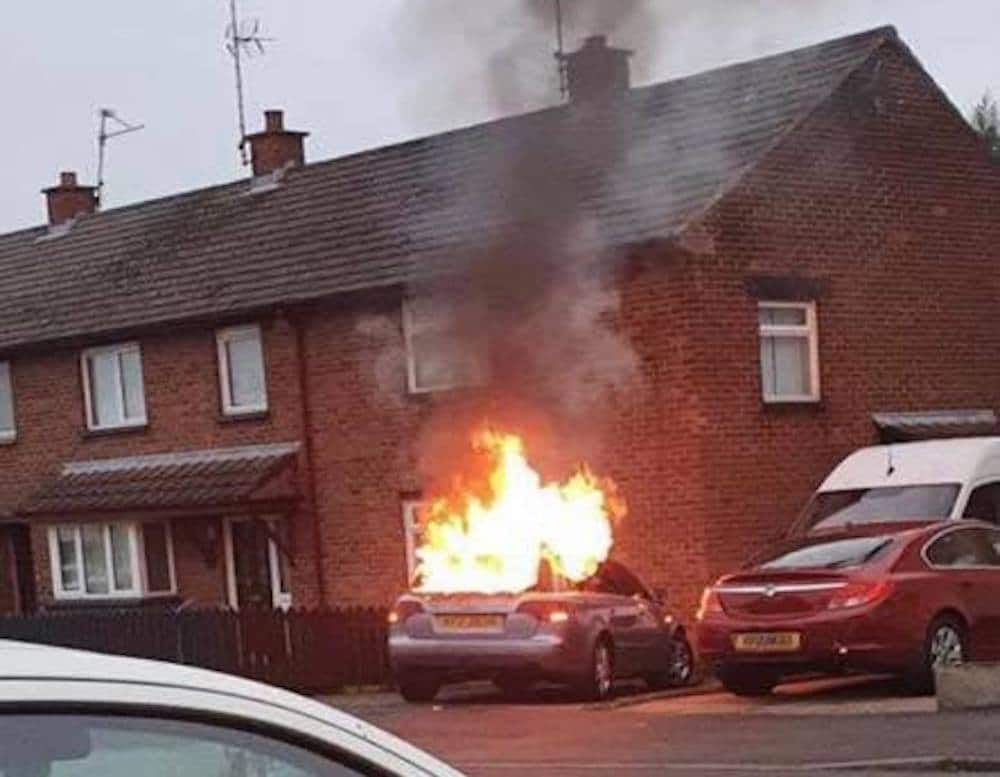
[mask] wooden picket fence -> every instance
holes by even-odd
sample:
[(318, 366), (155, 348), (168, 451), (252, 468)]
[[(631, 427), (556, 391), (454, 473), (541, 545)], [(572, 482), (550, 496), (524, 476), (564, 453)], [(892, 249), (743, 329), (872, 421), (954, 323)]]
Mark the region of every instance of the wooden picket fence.
[(102, 610), (48, 611), (27, 615), (0, 617), (0, 639), (12, 639), (178, 663), (221, 671), (308, 693), (334, 692), (346, 687), (390, 685), (387, 653), (387, 610), (374, 608), (263, 610), (185, 610), (127, 608)]

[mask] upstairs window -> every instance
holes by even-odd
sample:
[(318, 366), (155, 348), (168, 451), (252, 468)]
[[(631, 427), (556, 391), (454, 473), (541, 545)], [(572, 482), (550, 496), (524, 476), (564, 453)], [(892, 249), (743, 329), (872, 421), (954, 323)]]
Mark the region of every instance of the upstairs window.
[(88, 430), (98, 430), (140, 426), (147, 423), (140, 346), (134, 343), (85, 350), (82, 355), (82, 368)]
[(49, 528), (49, 545), (52, 568), (53, 590), (57, 599), (131, 598), (172, 594), (175, 590), (172, 550), (169, 528), (166, 523), (147, 523), (116, 522), (112, 523), (62, 524)]
[(408, 374), (408, 388), (412, 394), (452, 389), (483, 383), (486, 376), (486, 365), (482, 350), (476, 347), (470, 333), (462, 330), (457, 308), (444, 300), (412, 299), (404, 303), (403, 318)]
[(217, 347), (223, 414), (230, 416), (267, 412), (268, 405), (261, 330), (257, 324), (226, 329), (217, 332)]
[(12, 385), (10, 367), (9, 362), (0, 362), (0, 443), (11, 442), (16, 439), (16, 428)]
[(815, 303), (781, 302), (761, 302), (758, 307), (761, 369), (763, 400), (769, 403), (798, 402), (817, 402), (820, 397), (817, 325)]

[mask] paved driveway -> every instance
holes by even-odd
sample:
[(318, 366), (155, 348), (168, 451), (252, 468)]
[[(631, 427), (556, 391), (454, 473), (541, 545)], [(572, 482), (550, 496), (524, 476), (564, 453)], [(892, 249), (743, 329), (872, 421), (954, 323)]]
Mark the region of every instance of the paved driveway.
[(506, 703), (486, 686), (458, 689), (434, 705), (407, 705), (391, 694), (330, 700), (337, 706), (363, 717), (439, 755), (473, 775), (523, 774), (540, 775), (614, 775), (618, 777), (672, 773), (716, 775), (756, 774), (833, 774), (856, 773), (927, 774), (930, 762), (980, 760), (972, 765), (981, 771), (985, 761), (1000, 763), (1000, 714), (968, 713), (937, 714), (933, 698), (910, 696), (889, 679), (865, 678), (785, 685), (769, 700), (742, 700), (720, 692), (601, 709), (569, 703), (554, 693), (516, 704)]

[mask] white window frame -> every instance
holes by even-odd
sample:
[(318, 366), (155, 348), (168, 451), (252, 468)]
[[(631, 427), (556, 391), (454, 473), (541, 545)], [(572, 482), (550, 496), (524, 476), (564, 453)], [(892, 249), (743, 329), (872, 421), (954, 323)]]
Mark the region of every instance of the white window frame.
[[(818, 327), (816, 303), (812, 301), (791, 302), (787, 301), (759, 301), (757, 309), (758, 335), (758, 354), (760, 342), (767, 338), (784, 338), (806, 339), (808, 346), (810, 392), (806, 394), (769, 394), (764, 391), (764, 363), (758, 356), (761, 381), (761, 389), (764, 402), (770, 404), (793, 403), (814, 403), (821, 400), (818, 337)], [(766, 324), (760, 322), (760, 312), (764, 309), (791, 309), (805, 311), (805, 325), (788, 325)]]
[[(106, 521), (82, 523), (53, 523), (48, 528), (48, 542), (53, 594), (56, 600), (96, 600), (151, 599), (176, 596), (177, 584), (172, 529), (169, 521), (151, 521), (165, 526), (167, 556), (170, 580), (170, 590), (149, 592), (142, 527), (145, 522), (131, 521)], [(82, 528), (87, 525), (95, 525), (101, 527), (104, 540), (109, 589), (108, 593), (93, 593), (86, 591), (86, 574), (83, 561)], [(129, 544), (132, 587), (125, 589), (115, 587), (113, 556), (109, 530), (112, 525), (124, 527)], [(68, 590), (63, 587), (58, 535), (58, 530), (70, 530), (74, 532), (75, 553), (78, 567), (78, 577), (80, 585), (78, 590)]]
[[(253, 517), (231, 517), (225, 519), (223, 535), (226, 570), (226, 586), (228, 603), (231, 609), (238, 610), (239, 606), (235, 567), (235, 552), (231, 526), (236, 523), (251, 521)], [(281, 591), (280, 581), (281, 577), (279, 562), (280, 549), (269, 535), (268, 540), (268, 556), (269, 576), (272, 595), (272, 606), (278, 609), (289, 610), (293, 603), (290, 580), (285, 580), (289, 591)], [(261, 518), (273, 532), (280, 518)]]
[(475, 370), (477, 374), (470, 376), (464, 381), (423, 386), (418, 383), (417, 356), (413, 343), (414, 337), (425, 331), (433, 331), (440, 328), (431, 323), (421, 323), (414, 313), (415, 299), (404, 299), (402, 306), (402, 318), (407, 370), (407, 387), (410, 394), (425, 394), (452, 390), (485, 384), (487, 375), (485, 358), (479, 358)]
[(430, 506), (428, 501), (416, 498), (402, 500), (402, 518), (407, 578), (407, 585), (413, 585), (417, 564), (416, 552), (417, 540), (417, 512)]
[[(141, 348), (138, 341), (86, 349), (81, 354), (80, 362), (84, 395), (87, 430), (96, 431), (142, 427), (148, 424), (145, 391), (145, 380)], [(93, 388), (90, 384), (89, 360), (97, 356), (112, 354), (118, 355), (135, 351), (139, 358), (139, 368), (142, 409), (141, 415), (131, 419), (125, 418), (125, 404), (124, 387), (122, 380), (120, 359), (116, 360), (118, 382), (120, 389), (116, 395), (119, 416), (122, 420), (118, 423), (99, 425), (96, 421), (93, 404)]]
[[(263, 334), (259, 323), (225, 328), (217, 331), (216, 336), (218, 370), (223, 414), (227, 416), (238, 416), (268, 412), (267, 373)], [(260, 346), (261, 357), (262, 385), (262, 402), (252, 405), (234, 405), (230, 377), (228, 343), (250, 333), (254, 334)]]
[(0, 429), (0, 444), (8, 444), (16, 441), (17, 437), (17, 427), (16, 408), (11, 367), (9, 361), (0, 361), (0, 402), (9, 402), (11, 413), (11, 419), (12, 425), (10, 429)]

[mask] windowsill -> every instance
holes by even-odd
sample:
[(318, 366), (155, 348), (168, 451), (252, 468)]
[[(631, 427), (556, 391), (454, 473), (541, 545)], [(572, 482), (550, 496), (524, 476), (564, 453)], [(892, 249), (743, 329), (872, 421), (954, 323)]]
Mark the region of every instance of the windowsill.
[(451, 395), (485, 389), (489, 384), (486, 382), (478, 382), (476, 383), (471, 383), (448, 386), (425, 388), (415, 388), (411, 386), (406, 386), (406, 396), (412, 399), (417, 400), (443, 395)]
[(218, 419), (219, 423), (236, 423), (246, 421), (262, 421), (270, 418), (270, 412), (267, 408), (259, 410), (232, 412), (223, 412), (219, 414)]
[(138, 424), (133, 424), (113, 427), (91, 428), (85, 429), (82, 433), (82, 438), (93, 438), (125, 434), (143, 433), (147, 431), (149, 426), (148, 421)]
[(14, 445), (17, 441), (17, 436), (16, 431), (12, 433), (0, 433), (0, 447), (5, 446), (9, 446)]
[(818, 412), (824, 411), (826, 406), (821, 398), (807, 399), (781, 398), (783, 399), (766, 399), (762, 400), (762, 408), (765, 412), (770, 411), (779, 412), (783, 411), (790, 412), (800, 411), (805, 412), (813, 411)]

